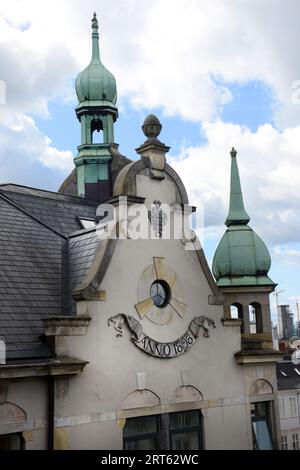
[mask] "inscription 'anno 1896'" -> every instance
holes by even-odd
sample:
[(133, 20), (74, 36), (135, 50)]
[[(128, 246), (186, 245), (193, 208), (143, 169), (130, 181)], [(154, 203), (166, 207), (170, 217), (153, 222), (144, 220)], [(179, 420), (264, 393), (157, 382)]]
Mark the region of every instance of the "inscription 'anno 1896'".
[(184, 353), (194, 344), (195, 340), (191, 335), (188, 330), (184, 335), (175, 341), (174, 342), (164, 343), (157, 342), (157, 341), (144, 334), (138, 341), (135, 341), (136, 346), (142, 349), (149, 354), (162, 358), (175, 357)]
[(123, 336), (123, 324), (127, 325), (132, 334), (131, 339), (135, 345), (147, 353), (155, 357), (164, 358), (171, 358), (179, 356), (189, 350), (199, 335), (201, 328), (205, 338), (209, 337), (209, 330), (210, 326), (216, 327), (214, 321), (205, 316), (194, 317), (190, 323), (187, 331), (179, 338), (174, 341), (165, 343), (159, 342), (148, 336), (144, 333), (142, 326), (138, 320), (131, 316), (120, 313), (108, 319), (108, 325), (113, 324), (116, 331), (116, 336), (118, 337)]

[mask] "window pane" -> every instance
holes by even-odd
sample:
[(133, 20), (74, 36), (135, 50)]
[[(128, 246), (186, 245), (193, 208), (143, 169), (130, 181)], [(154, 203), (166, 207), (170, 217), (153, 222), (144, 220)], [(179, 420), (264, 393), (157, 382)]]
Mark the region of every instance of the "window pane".
[(296, 398), (295, 397), (291, 397), (289, 398), (290, 408), (290, 415), (292, 416), (296, 416), (297, 414)]
[(231, 305), (230, 308), (231, 318), (236, 319), (240, 318), (239, 317), (239, 313), (238, 309), (236, 305)]
[(16, 434), (11, 434), (7, 435), (0, 435), (0, 450), (20, 450), (21, 448), (21, 440), (20, 435)]
[(292, 434), (292, 442), (293, 450), (299, 450), (299, 446), (298, 433), (294, 433), (296, 434)]
[(193, 431), (191, 432), (182, 433), (176, 434), (172, 434), (172, 441), (171, 446), (172, 444), (172, 450), (199, 450), (199, 436), (197, 431)]
[(288, 436), (284, 435), (281, 438), (281, 449), (284, 450), (288, 450), (288, 446), (287, 437)]
[(194, 427), (198, 427), (200, 422), (199, 417), (199, 412), (197, 411), (188, 411), (186, 412), (171, 413), (170, 416), (170, 430), (189, 428)]
[(157, 429), (157, 421), (156, 416), (148, 416), (146, 417), (130, 418), (126, 420), (126, 424), (124, 428), (124, 436), (125, 438), (129, 437), (156, 433)]
[(266, 420), (262, 419), (263, 420), (256, 420), (252, 422), (253, 430), (255, 435), (257, 446), (259, 450), (272, 450), (273, 446), (270, 434)]
[(280, 418), (285, 417), (285, 400), (284, 398), (280, 398), (279, 400), (279, 404)]
[(155, 450), (156, 448), (155, 443), (155, 439), (154, 437), (152, 438), (148, 438), (139, 440), (135, 440), (130, 442), (125, 442), (125, 447), (124, 445), (125, 450)]
[(260, 417), (267, 417), (268, 415), (268, 403), (266, 402), (259, 402), (255, 403), (255, 416)]

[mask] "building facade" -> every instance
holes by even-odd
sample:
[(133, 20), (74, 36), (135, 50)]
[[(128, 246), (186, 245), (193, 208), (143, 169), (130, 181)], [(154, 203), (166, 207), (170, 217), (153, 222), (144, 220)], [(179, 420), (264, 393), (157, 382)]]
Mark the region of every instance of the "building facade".
[(299, 361), (294, 362), (290, 360), (288, 361), (282, 361), (278, 362), (277, 367), (278, 395), (281, 433), (281, 450), (300, 450), (300, 372)]
[[(2, 266), (1, 270), (0, 337), (6, 350), (6, 363), (0, 366), (0, 448), (52, 449), (269, 449), (281, 447), (275, 365), (280, 354), (273, 349), (269, 297), (275, 285), (268, 276), (270, 257), (266, 246), (249, 225), (249, 217), (244, 208), (238, 169), (236, 150), (232, 150), (230, 209), (226, 220), (227, 230), (217, 249), (213, 264), (213, 277), (196, 234), (188, 226), (189, 215), (196, 210), (189, 202), (185, 188), (179, 176), (166, 162), (167, 146), (159, 140), (162, 126), (153, 114), (146, 118), (142, 127), (146, 140), (136, 150), (138, 158), (133, 161), (121, 154), (114, 139), (114, 123), (118, 117), (116, 80), (101, 62), (97, 19), (95, 14), (92, 21), (92, 60), (76, 81), (78, 103), (76, 114), (81, 126), (81, 143), (74, 161), (75, 169), (56, 193), (9, 184), (0, 186)], [(94, 143), (95, 131), (103, 135), (103, 143)]]
[(293, 320), (293, 316), (294, 316), (291, 310), (289, 305), (278, 305), (277, 312), (278, 310), (278, 335), (280, 339), (284, 339), (288, 340), (289, 339), (295, 334), (295, 330)]

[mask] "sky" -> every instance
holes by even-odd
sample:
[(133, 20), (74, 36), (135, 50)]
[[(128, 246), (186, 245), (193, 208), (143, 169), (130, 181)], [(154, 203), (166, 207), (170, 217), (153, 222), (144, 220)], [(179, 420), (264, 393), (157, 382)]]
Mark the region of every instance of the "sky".
[[(100, 49), (102, 62), (114, 75), (117, 81), (119, 118), (115, 126), (115, 137), (122, 153), (133, 159), (139, 158), (134, 150), (145, 140), (140, 128), (145, 117), (150, 113), (157, 114), (163, 126), (160, 138), (170, 149), (168, 160), (182, 178), (188, 192), (191, 204), (203, 208), (205, 228), (203, 245), (209, 264), (225, 228), (224, 223), (228, 209), (230, 173), (230, 150), (233, 145), (237, 150), (245, 207), (251, 218), (250, 224), (266, 243), (272, 257), (272, 266), (269, 274), (280, 290), (279, 300), (280, 304), (290, 304), (293, 310), (300, 295), (300, 85), (300, 0), (150, 0), (0, 0), (0, 184), (9, 182), (56, 191), (73, 167), (73, 158), (80, 143), (80, 128), (74, 112), (77, 103), (74, 85), (77, 74), (88, 65), (91, 53), (90, 22), (93, 12), (97, 12), (100, 25)], [(273, 319), (276, 323), (275, 296), (271, 295)]]

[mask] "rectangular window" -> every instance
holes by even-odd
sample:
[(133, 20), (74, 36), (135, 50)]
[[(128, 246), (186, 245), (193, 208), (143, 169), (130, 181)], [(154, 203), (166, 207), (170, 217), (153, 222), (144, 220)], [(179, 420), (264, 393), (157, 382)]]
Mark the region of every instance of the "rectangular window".
[(297, 416), (297, 406), (296, 399), (295, 397), (291, 397), (289, 398), (290, 412), (290, 416), (293, 417)]
[(284, 418), (286, 416), (285, 411), (285, 398), (279, 398), (279, 408), (280, 418)]
[(157, 448), (158, 438), (158, 416), (147, 416), (145, 417), (131, 418), (126, 420), (126, 424), (124, 428), (124, 449), (129, 450), (154, 450)]
[(171, 450), (198, 450), (202, 448), (201, 435), (202, 437), (201, 429), (200, 416), (199, 412), (192, 411), (188, 411), (188, 412), (170, 413), (170, 438)]
[(292, 436), (292, 449), (295, 450), (299, 450), (299, 438), (298, 433), (293, 433)]
[(281, 438), (281, 450), (288, 450), (288, 442), (287, 435), (282, 435)]
[(198, 450), (203, 448), (202, 423), (202, 416), (200, 411), (188, 411), (182, 412), (166, 414), (154, 416), (148, 416), (133, 418), (127, 418), (123, 433), (124, 449), (129, 450)]
[(272, 438), (270, 430), (270, 402), (258, 402), (252, 404), (251, 409), (252, 432), (253, 436), (253, 448), (256, 450), (271, 450), (274, 448), (273, 445)]

